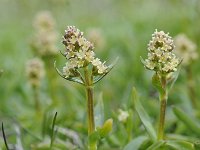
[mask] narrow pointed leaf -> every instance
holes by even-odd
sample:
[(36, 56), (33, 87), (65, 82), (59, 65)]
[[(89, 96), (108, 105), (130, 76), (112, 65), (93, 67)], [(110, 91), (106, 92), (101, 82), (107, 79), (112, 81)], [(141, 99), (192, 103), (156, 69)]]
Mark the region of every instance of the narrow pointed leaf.
[(50, 147), (54, 146), (53, 145), (54, 139), (55, 139), (55, 135), (57, 131), (55, 131), (55, 125), (57, 116), (57, 112), (56, 112), (53, 119), (52, 127), (51, 136), (51, 140)]
[(150, 121), (150, 118), (144, 109), (140, 102), (138, 98), (136, 89), (134, 88), (133, 87), (132, 94), (134, 105), (134, 107), (140, 118), (140, 119), (142, 122), (146, 130), (150, 137), (153, 141), (156, 141), (157, 138), (155, 130), (152, 125)]
[(93, 84), (95, 84), (101, 80), (113, 69), (117, 62), (119, 58), (117, 57), (114, 62), (110, 65), (108, 67), (108, 71), (104, 74), (101, 75), (94, 78), (94, 80)]
[(142, 136), (138, 137), (134, 139), (129, 143), (125, 146), (124, 150), (133, 150), (134, 147), (135, 150), (139, 150), (140, 147), (142, 143), (148, 139), (146, 136)]
[(147, 150), (159, 150), (160, 147), (165, 145), (165, 141), (161, 140), (159, 141), (158, 141), (151, 145)]
[(175, 107), (173, 107), (173, 111), (177, 118), (185, 124), (188, 128), (189, 129), (195, 133), (199, 135), (200, 135), (200, 125), (195, 121), (197, 120), (195, 120), (190, 116), (186, 114), (186, 113)]
[(103, 125), (104, 121), (104, 106), (103, 99), (103, 95), (101, 92), (98, 98), (98, 101), (95, 107), (95, 123), (96, 127), (101, 127)]
[(84, 84), (81, 80), (74, 77), (68, 77), (66, 78), (60, 71), (56, 66), (56, 60), (54, 63), (54, 67), (59, 75), (63, 78), (67, 80), (71, 81), (84, 85)]
[(2, 130), (4, 142), (7, 150), (9, 150), (6, 137), (4, 130), (4, 126), (2, 122)]
[(176, 149), (177, 150), (195, 150), (194, 145), (195, 144), (186, 141), (176, 140), (170, 140), (166, 142), (166, 146), (167, 145), (171, 147)]

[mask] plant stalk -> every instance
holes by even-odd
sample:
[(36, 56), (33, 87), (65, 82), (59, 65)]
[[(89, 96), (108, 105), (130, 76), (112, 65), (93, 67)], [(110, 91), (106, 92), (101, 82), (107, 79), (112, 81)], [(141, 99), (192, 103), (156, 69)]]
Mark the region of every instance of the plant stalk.
[(187, 73), (187, 81), (188, 81), (187, 85), (189, 97), (191, 101), (193, 108), (195, 108), (196, 110), (197, 106), (196, 95), (194, 85), (193, 76), (191, 68), (187, 67), (186, 69)]
[[(88, 123), (88, 137), (90, 137), (90, 136), (95, 130), (94, 112), (94, 102), (93, 87), (92, 88), (93, 79), (92, 75), (90, 75), (87, 66), (84, 70), (85, 78), (85, 85), (86, 91), (87, 103), (87, 107)], [(91, 143), (89, 139), (89, 143), (88, 148), (90, 150), (95, 150), (97, 149), (97, 145), (96, 142)]]
[(162, 76), (161, 78), (161, 82), (163, 90), (162, 94), (161, 92), (160, 95), (160, 116), (159, 121), (158, 136), (158, 140), (163, 140), (164, 138), (164, 130), (165, 120), (165, 116), (167, 101), (168, 95), (166, 86), (167, 82), (166, 84), (167, 80), (166, 82), (166, 76)]
[(34, 99), (35, 111), (38, 113), (42, 112), (41, 111), (41, 109), (39, 99), (39, 90), (38, 86), (33, 86), (33, 91), (34, 97), (33, 95)]

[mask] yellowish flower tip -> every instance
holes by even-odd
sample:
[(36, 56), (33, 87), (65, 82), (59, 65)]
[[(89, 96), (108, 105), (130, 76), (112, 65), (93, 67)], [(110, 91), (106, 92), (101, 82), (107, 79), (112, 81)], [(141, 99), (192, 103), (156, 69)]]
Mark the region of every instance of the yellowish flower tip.
[(187, 66), (191, 64), (191, 63), (199, 58), (199, 55), (197, 51), (197, 47), (195, 43), (190, 40), (185, 34), (181, 34), (177, 35), (174, 39), (174, 40), (176, 48), (175, 47), (176, 51), (176, 53), (179, 57), (183, 58), (183, 60), (182, 64), (185, 66)]
[(128, 111), (124, 111), (121, 109), (119, 109), (118, 121), (119, 120), (121, 122), (126, 122), (129, 116), (129, 115)]
[(44, 69), (44, 65), (43, 61), (38, 58), (34, 58), (30, 60), (29, 60), (26, 65), (26, 74), (28, 78), (31, 85), (34, 86), (39, 86), (42, 78), (43, 78), (45, 73)]
[(31, 47), (32, 46), (34, 51), (40, 56), (44, 56), (55, 55), (58, 53), (56, 45), (58, 35), (56, 31), (55, 30), (55, 22), (50, 12), (48, 11), (41, 11), (36, 17), (33, 23), (33, 25), (35, 28), (35, 35), (31, 43)]
[(148, 69), (153, 70), (157, 72), (164, 73), (168, 73), (176, 71), (178, 66), (181, 62), (181, 61), (173, 52), (175, 45), (174, 45), (172, 37), (169, 36), (169, 33), (164, 33), (164, 31), (157, 31), (157, 28), (153, 34), (152, 33), (152, 38), (149, 43), (148, 46), (148, 58), (144, 61), (143, 62), (144, 66)]
[(69, 61), (65, 64), (67, 65), (63, 67), (63, 73), (65, 76), (66, 77), (71, 77), (75, 76), (75, 70), (81, 68), (91, 65), (93, 66), (93, 73), (94, 75), (98, 75), (103, 74), (107, 72), (108, 68), (105, 64), (105, 62), (102, 63), (100, 59), (99, 58), (95, 58), (95, 54), (93, 50), (94, 48), (93, 44), (84, 37), (82, 32), (78, 29), (73, 26), (68, 26), (66, 30), (65, 31), (65, 36), (64, 34), (62, 43), (65, 45), (66, 49), (64, 54), (66, 58)]

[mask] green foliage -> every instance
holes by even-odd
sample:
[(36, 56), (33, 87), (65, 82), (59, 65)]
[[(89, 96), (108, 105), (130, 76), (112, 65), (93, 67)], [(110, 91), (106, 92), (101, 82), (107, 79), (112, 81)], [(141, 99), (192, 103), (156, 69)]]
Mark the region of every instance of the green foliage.
[(138, 98), (137, 92), (135, 88), (133, 88), (132, 93), (132, 97), (134, 105), (134, 108), (138, 114), (146, 130), (150, 137), (153, 141), (156, 141), (157, 138), (155, 130), (152, 125), (150, 119), (150, 118), (141, 104)]
[(199, 135), (200, 135), (200, 126), (197, 122), (193, 117), (188, 115), (184, 112), (178, 108), (177, 107), (173, 107), (173, 111), (177, 118), (185, 124), (188, 128), (190, 130)]
[[(150, 35), (155, 29), (167, 31), (173, 37), (180, 33), (186, 34), (191, 40), (197, 44), (198, 53), (200, 52), (199, 31), (200, 18), (199, 20), (200, 1), (196, 0), (192, 1), (169, 1), (151, 0), (147, 1), (141, 0), (113, 1), (101, 0), (103, 1), (81, 0), (72, 1), (58, 0), (51, 0), (47, 1), (35, 0), (20, 0), (16, 1), (8, 0), (0, 0), (0, 14), (1, 18), (0, 29), (0, 67), (4, 71), (0, 70), (0, 119), (4, 124), (4, 132), (9, 148), (16, 147), (26, 150), (49, 150), (52, 142), (51, 149), (55, 150), (72, 149), (87, 149), (87, 119), (85, 94), (82, 86), (64, 80), (58, 76), (54, 66), (54, 61), (60, 70), (63, 66), (66, 60), (60, 55), (41, 58), (45, 63), (45, 67), (46, 75), (42, 81), (39, 91), (39, 98), (41, 106), (41, 113), (36, 112), (34, 108), (34, 99), (32, 89), (27, 79), (25, 67), (27, 61), (36, 56), (30, 46), (31, 40), (35, 33), (33, 26), (33, 21), (38, 12), (45, 10), (49, 11), (55, 19), (55, 29), (58, 33), (58, 39), (56, 44), (58, 52), (64, 48), (60, 41), (67, 25), (74, 25), (83, 31), (87, 38), (90, 36), (90, 29), (97, 29), (101, 34), (104, 40), (104, 46), (99, 46), (94, 44), (96, 55), (103, 60), (111, 60), (105, 63), (108, 64), (118, 57), (121, 58), (108, 67), (111, 71), (108, 76), (98, 76), (94, 78), (94, 83), (97, 83), (94, 89), (95, 118), (96, 130), (90, 137), (91, 144), (97, 142), (99, 150), (131, 150), (134, 148), (140, 150), (144, 150), (159, 146), (161, 150), (176, 149), (180, 150), (200, 149), (200, 114), (200, 91), (200, 80), (199, 75), (200, 71), (199, 67), (200, 59), (188, 66), (189, 70), (182, 65), (177, 72), (168, 78), (168, 86), (167, 88), (170, 93), (167, 106), (165, 128), (166, 135), (164, 141), (158, 141), (155, 130), (158, 125), (156, 121), (159, 116), (158, 90), (162, 91), (158, 75), (153, 75), (153, 84), (155, 88), (151, 85), (151, 72), (145, 69), (140, 60), (140, 56), (146, 59), (147, 49), (147, 44), (150, 39)], [(118, 108), (130, 113), (126, 122), (120, 122), (118, 119)], [(0, 149), (6, 150), (2, 129), (0, 132)], [(140, 99), (138, 98), (136, 90), (132, 88), (133, 84), (140, 92)], [(81, 80), (73, 78), (69, 80), (83, 84)], [(191, 98), (196, 98), (196, 105), (191, 105)], [(55, 123), (53, 120), (55, 112), (59, 112)], [(105, 120), (113, 117), (113, 121), (109, 120)]]

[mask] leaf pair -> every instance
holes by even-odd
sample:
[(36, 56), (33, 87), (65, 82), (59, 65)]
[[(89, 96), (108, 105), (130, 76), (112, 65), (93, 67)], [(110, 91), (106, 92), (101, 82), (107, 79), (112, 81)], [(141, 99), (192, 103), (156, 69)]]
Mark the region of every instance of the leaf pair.
[[(78, 71), (79, 75), (78, 77), (65, 77), (61, 71), (56, 67), (56, 60), (54, 63), (54, 67), (59, 75), (63, 78), (69, 81), (75, 82), (81, 84), (81, 85), (85, 85), (85, 83), (83, 77), (82, 78), (80, 71), (79, 73)], [(94, 80), (92, 84), (94, 85), (95, 84), (104, 78), (113, 68), (116, 64), (118, 60), (118, 58), (116, 58), (116, 59), (112, 64), (108, 66), (108, 69), (106, 73), (99, 75), (94, 77)]]

